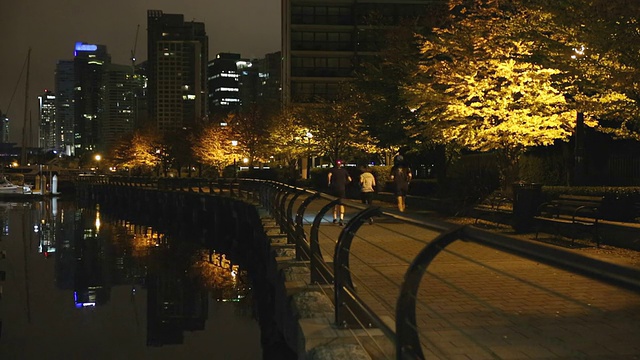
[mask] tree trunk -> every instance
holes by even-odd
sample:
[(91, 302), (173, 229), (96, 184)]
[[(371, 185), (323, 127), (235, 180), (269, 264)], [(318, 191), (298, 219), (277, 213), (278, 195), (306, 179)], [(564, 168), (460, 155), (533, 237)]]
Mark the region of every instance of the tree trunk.
[(502, 191), (507, 194), (512, 194), (513, 190), (511, 185), (520, 180), (519, 175), (519, 160), (522, 153), (521, 149), (506, 148), (499, 151), (499, 173)]

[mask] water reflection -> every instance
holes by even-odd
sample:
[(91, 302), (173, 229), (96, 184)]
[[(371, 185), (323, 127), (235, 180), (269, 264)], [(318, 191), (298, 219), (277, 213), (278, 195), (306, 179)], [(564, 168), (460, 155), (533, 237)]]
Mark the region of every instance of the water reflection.
[(203, 248), (198, 244), (176, 236), (157, 232), (154, 228), (129, 222), (101, 212), (99, 207), (80, 207), (74, 202), (55, 199), (26, 203), (0, 203), (0, 250), (6, 252), (6, 259), (0, 259), (0, 270), (5, 272), (0, 305), (0, 359), (77, 358), (124, 359), (135, 357), (150, 358), (175, 358), (179, 356), (249, 359), (261, 359), (260, 334), (252, 304), (251, 289), (246, 272), (227, 254)]

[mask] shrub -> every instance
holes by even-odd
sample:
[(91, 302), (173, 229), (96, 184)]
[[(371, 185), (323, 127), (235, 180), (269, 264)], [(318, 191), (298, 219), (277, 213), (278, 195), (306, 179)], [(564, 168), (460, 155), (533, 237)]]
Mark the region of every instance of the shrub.
[(539, 183), (547, 185), (561, 185), (565, 184), (568, 176), (564, 159), (561, 154), (550, 152), (538, 152), (532, 153), (528, 153), (521, 157), (519, 165), (519, 169), (520, 179), (528, 182)]

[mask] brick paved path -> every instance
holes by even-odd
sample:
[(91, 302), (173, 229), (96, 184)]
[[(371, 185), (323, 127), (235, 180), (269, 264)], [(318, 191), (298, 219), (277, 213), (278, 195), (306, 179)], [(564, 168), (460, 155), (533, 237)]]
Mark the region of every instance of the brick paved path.
[[(457, 240), (434, 259), (420, 285), (417, 310), (418, 324), (423, 351), (427, 358), (438, 359), (640, 359), (640, 294), (625, 290), (555, 268), (472, 243)], [(438, 233), (397, 221), (377, 218), (373, 225), (364, 225), (357, 233), (350, 252), (350, 263), (357, 292), (376, 313), (395, 321), (395, 307), (403, 277), (411, 261)], [(331, 224), (331, 210), (319, 230), (322, 250), (325, 257), (332, 256), (336, 242), (342, 228)], [(308, 222), (323, 204), (312, 204), (304, 215)], [(347, 210), (347, 219), (354, 214), (356, 210)], [(371, 354), (377, 358), (386, 358), (381, 354)], [(306, 221), (304, 230), (309, 231), (309, 225)]]

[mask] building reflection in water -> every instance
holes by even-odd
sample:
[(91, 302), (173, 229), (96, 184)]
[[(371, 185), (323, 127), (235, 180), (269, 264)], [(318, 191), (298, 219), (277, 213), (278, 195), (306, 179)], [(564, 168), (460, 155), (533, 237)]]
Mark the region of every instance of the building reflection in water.
[[(156, 232), (151, 227), (133, 224), (126, 221), (105, 219), (98, 206), (94, 208), (80, 208), (73, 202), (63, 202), (64, 206), (59, 206), (61, 201), (55, 198), (21, 205), (27, 209), (33, 232), (25, 241), (38, 243), (37, 252), (50, 261), (54, 261), (56, 288), (73, 291), (73, 299), (69, 299), (69, 305), (81, 309), (104, 305), (110, 301), (112, 288), (116, 286), (131, 286), (130, 298), (136, 322), (139, 321), (138, 305), (140, 289), (146, 290), (147, 346), (184, 343), (184, 331), (203, 331), (208, 316), (209, 298), (224, 302), (242, 302), (251, 290), (247, 274), (229, 260), (226, 254), (203, 248), (198, 244), (189, 243), (187, 239), (173, 240), (171, 236)], [(8, 218), (4, 212), (0, 219), (3, 235), (7, 236), (11, 231)]]

